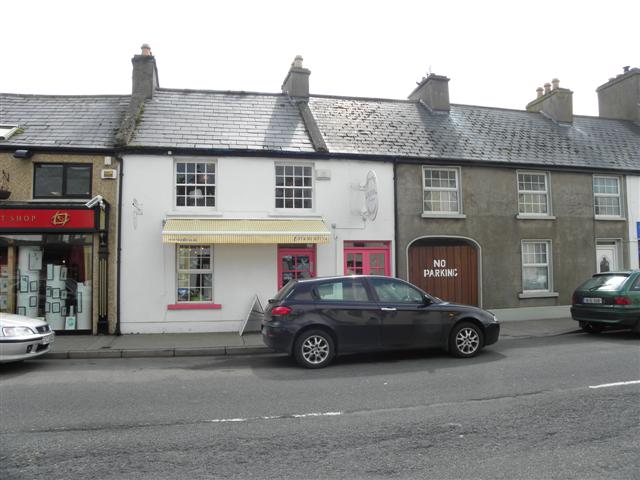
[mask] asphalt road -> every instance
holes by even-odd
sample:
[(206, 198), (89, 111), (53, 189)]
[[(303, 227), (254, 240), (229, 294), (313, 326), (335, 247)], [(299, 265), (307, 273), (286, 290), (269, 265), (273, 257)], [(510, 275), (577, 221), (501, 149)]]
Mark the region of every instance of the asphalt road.
[(322, 479), (347, 478), (497, 479), (640, 479), (640, 338), (621, 332), (593, 336), (577, 333), (542, 338), (502, 339), (473, 359), (455, 359), (436, 351), (344, 357), (328, 368), (315, 371), (304, 370), (282, 355), (227, 357), (79, 360), (42, 360), (0, 367), (0, 479), (177, 479), (224, 478)]

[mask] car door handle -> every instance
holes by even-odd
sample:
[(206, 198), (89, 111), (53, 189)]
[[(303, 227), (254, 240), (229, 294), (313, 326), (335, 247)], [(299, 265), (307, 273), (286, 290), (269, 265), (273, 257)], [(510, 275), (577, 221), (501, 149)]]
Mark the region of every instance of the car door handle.
[(384, 311), (396, 311), (398, 310), (394, 307), (381, 307), (381, 310)]

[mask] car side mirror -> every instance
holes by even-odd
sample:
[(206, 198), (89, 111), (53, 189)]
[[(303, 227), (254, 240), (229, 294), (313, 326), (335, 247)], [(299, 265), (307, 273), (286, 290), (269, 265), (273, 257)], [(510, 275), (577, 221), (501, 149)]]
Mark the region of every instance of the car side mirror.
[(423, 297), (423, 304), (426, 306), (432, 305), (433, 301), (429, 296), (425, 295)]

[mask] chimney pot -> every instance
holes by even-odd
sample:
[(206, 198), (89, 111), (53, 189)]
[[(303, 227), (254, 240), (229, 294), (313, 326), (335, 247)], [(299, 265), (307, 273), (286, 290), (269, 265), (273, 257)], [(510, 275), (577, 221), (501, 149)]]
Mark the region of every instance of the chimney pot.
[(551, 80), (552, 85), (552, 89), (555, 90), (559, 88), (559, 84), (560, 80), (557, 78), (555, 78)]
[(551, 84), (549, 83), (545, 83), (544, 86), (544, 93), (546, 94), (550, 92), (551, 90)]
[(542, 87), (538, 87), (536, 90), (537, 94), (537, 98), (539, 98), (543, 96), (543, 89)]
[(297, 55), (294, 60), (292, 64), (292, 67), (295, 68), (303, 68), (303, 58), (301, 55)]
[(626, 73), (628, 73), (630, 69), (630, 66), (624, 66), (623, 68), (623, 72)]
[(283, 93), (285, 93), (292, 97), (300, 97), (305, 98), (309, 97), (309, 81), (310, 71), (302, 66), (303, 58), (301, 55), (297, 55), (294, 59), (282, 85), (281, 89)]
[(144, 43), (141, 47), (141, 54), (144, 56), (151, 56), (152, 54), (150, 45), (146, 43)]

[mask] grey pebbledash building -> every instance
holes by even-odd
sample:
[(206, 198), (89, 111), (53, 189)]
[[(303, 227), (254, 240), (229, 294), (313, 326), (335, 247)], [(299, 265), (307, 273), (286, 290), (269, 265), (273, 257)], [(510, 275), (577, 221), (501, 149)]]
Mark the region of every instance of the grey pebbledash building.
[(393, 158), (395, 170), (396, 245), (396, 274), (447, 300), (477, 305), (499, 312), (502, 319), (553, 317), (567, 315), (573, 289), (595, 272), (637, 267), (637, 236), (630, 240), (637, 218), (638, 184), (640, 169), (640, 69), (629, 70), (598, 88), (600, 117), (573, 116), (571, 91), (560, 87), (557, 80), (538, 89), (538, 95), (524, 111), (450, 104), (447, 77), (432, 75), (424, 79), (405, 101), (311, 96), (308, 103), (330, 152)]

